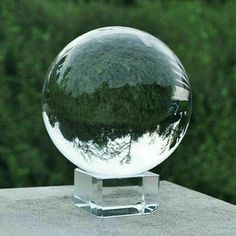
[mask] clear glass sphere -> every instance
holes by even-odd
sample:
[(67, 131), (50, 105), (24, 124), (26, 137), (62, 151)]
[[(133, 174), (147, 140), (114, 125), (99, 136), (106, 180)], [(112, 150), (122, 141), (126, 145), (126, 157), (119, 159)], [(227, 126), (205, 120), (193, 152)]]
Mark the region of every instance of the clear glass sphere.
[(48, 72), (43, 89), (43, 117), (46, 128), (52, 141), (63, 155), (82, 170), (104, 176), (126, 176), (138, 174), (154, 167), (164, 160), (177, 148), (185, 133), (189, 123), (191, 112), (191, 94), (190, 85), (185, 71), (181, 63), (174, 53), (161, 41), (148, 33), (132, 28), (116, 26), (97, 29), (89, 32), (75, 39), (63, 49), (55, 59)]

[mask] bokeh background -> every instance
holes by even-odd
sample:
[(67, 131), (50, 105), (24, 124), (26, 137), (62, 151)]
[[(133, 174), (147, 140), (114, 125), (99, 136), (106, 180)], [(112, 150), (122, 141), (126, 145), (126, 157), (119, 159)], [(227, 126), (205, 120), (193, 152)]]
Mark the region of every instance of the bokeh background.
[(58, 52), (73, 39), (86, 32), (99, 27), (115, 25), (129, 26), (149, 32), (164, 41), (178, 56), (186, 68), (192, 86), (193, 96), (193, 110), (191, 122), (185, 137), (180, 145), (171, 157), (153, 170), (160, 174), (162, 178), (225, 200), (232, 203), (236, 204), (236, 53), (236, 1), (204, 0), (195, 1), (147, 0), (104, 0), (96, 1), (56, 0), (0, 0), (0, 155), (0, 188), (12, 187), (72, 184), (74, 166), (59, 153), (49, 138), (44, 127), (41, 115), (41, 89), (47, 69)]

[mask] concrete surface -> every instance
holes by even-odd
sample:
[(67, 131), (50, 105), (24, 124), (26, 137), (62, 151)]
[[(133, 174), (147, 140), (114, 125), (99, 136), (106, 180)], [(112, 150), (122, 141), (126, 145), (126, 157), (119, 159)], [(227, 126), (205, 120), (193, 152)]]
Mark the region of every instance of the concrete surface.
[(229, 235), (236, 236), (236, 206), (195, 191), (182, 187), (166, 181), (161, 181), (160, 192), (160, 207), (158, 211), (151, 215), (100, 219), (79, 208), (75, 207), (73, 203), (73, 186), (47, 187), (10, 189), (4, 189), (0, 190), (0, 236), (16, 235), (19, 236), (23, 235), (44, 236), (48, 235), (53, 236), (67, 235), (72, 236), (90, 235), (129, 236), (133, 235), (138, 236), (174, 235), (178, 236), (191, 235), (221, 235), (225, 236)]

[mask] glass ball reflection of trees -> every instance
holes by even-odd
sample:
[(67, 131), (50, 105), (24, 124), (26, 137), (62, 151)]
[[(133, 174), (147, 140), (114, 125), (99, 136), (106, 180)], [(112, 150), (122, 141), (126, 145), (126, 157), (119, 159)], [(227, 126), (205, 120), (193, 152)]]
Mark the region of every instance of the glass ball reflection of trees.
[(43, 89), (43, 117), (45, 125), (51, 139), (63, 155), (80, 168), (85, 171), (105, 176), (115, 176), (120, 177), (138, 174), (154, 167), (167, 158), (176, 148), (185, 134), (191, 116), (191, 94), (190, 85), (185, 71), (181, 63), (174, 53), (162, 42), (153, 36), (140, 30), (124, 27), (107, 27), (91, 31), (75, 39), (63, 49), (55, 59), (48, 72)]

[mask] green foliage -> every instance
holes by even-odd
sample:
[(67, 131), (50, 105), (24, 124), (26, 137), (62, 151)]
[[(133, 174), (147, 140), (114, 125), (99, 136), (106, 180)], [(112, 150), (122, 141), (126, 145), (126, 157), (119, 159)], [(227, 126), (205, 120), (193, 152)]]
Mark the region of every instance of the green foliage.
[(236, 204), (236, 121), (236, 101), (235, 97), (236, 77), (236, 57), (235, 48), (236, 30), (235, 26), (236, 18), (236, 1), (230, 1), (154, 1), (136, 1), (128, 6), (110, 1), (90, 1), (86, 2), (66, 1), (61, 0), (55, 1), (2, 0), (0, 7), (0, 126), (1, 133), (0, 142), (0, 187), (64, 184), (72, 183), (73, 167), (56, 149), (48, 137), (41, 118), (41, 90), (46, 71), (57, 53), (68, 43), (77, 36), (95, 28), (112, 25), (123, 25), (138, 28), (157, 36), (173, 49), (182, 61), (188, 73), (192, 87), (193, 97), (193, 111), (191, 123), (186, 135), (179, 147), (171, 157), (155, 169), (161, 177), (226, 200)]

